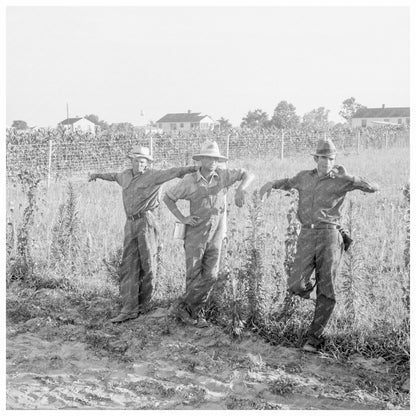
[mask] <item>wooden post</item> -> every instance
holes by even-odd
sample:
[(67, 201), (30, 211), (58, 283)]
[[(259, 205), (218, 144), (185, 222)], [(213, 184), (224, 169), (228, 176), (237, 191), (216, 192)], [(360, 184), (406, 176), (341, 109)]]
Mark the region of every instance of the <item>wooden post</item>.
[(361, 152), (360, 151), (360, 131), (361, 130), (357, 129), (357, 153)]
[(229, 153), (230, 139), (230, 135), (229, 133), (226, 137), (226, 155), (227, 159), (229, 157)]
[(153, 137), (151, 134), (150, 139), (149, 146), (150, 152), (150, 154), (153, 158)]
[(285, 134), (283, 129), (281, 132), (281, 146), (280, 159), (283, 160), (284, 156), (284, 140)]
[[(226, 249), (227, 237), (227, 194), (225, 194), (224, 197), (224, 225), (223, 242), (224, 248), (223, 246), (224, 251)], [(227, 134), (226, 139), (226, 157), (229, 158), (229, 148), (230, 134)], [(226, 166), (228, 169), (228, 161), (227, 159)]]
[(48, 190), (50, 186), (51, 173), (52, 155), (52, 140), (53, 139), (49, 138), (49, 145), (48, 162), (48, 172), (47, 185)]
[(386, 131), (385, 134), (385, 147), (387, 150), (388, 146), (388, 131)]

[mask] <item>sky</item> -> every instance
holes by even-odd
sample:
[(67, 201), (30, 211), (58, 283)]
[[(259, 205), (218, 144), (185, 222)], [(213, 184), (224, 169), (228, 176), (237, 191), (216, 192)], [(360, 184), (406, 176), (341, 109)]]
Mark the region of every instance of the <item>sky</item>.
[(352, 97), (367, 107), (399, 107), (410, 106), (409, 8), (405, 7), (253, 7), (98, 7), (10, 7), (6, 8), (6, 125), (10, 126), (13, 120), (24, 120), (31, 126), (54, 126), (66, 118), (68, 104), (70, 117), (95, 114), (109, 123), (129, 122), (137, 126), (141, 110), (148, 120), (156, 121), (167, 113), (192, 111), (209, 115), (216, 119), (223, 117), (238, 126), (248, 112), (259, 108), (272, 116), (274, 109), (282, 99), (293, 104), (299, 116), (319, 107), (330, 109), (329, 119), (336, 122), (343, 121), (338, 114), (345, 99)]

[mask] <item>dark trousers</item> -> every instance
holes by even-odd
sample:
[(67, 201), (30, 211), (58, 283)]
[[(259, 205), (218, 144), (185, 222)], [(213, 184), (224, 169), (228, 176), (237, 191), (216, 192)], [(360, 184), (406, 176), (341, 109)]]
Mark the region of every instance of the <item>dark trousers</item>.
[(334, 288), (335, 278), (341, 261), (343, 249), (343, 243), (341, 233), (336, 229), (307, 229), (303, 228), (298, 238), (297, 249), (292, 270), (288, 279), (288, 287), (289, 291), (302, 297), (308, 298), (314, 286), (311, 280), (312, 271), (315, 271), (316, 287), (316, 294), (317, 294), (314, 318), (308, 330), (308, 335), (309, 341), (315, 345), (321, 343), (323, 332), (333, 311), (336, 302)]
[(157, 242), (157, 227), (156, 220), (151, 213), (146, 213), (143, 217), (135, 221), (127, 220), (125, 227), (125, 233), (123, 249), (123, 254), (120, 269), (120, 294), (122, 298), (122, 308), (121, 313), (133, 313), (145, 310), (152, 296), (153, 288), (154, 271), (156, 264)]

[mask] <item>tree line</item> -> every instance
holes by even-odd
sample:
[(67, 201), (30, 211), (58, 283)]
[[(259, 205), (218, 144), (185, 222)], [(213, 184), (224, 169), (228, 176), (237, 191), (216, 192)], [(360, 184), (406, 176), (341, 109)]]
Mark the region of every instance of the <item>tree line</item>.
[[(271, 117), (264, 111), (260, 109), (249, 111), (245, 117), (243, 117), (240, 127), (245, 128), (267, 128), (274, 127), (280, 129), (293, 129), (301, 127), (312, 128), (319, 130), (325, 129), (330, 124), (328, 118), (330, 110), (320, 107), (316, 108), (300, 117), (296, 112), (296, 107), (292, 104), (282, 99), (276, 106)], [(128, 122), (114, 123), (109, 124), (94, 114), (88, 114), (83, 117), (99, 126), (101, 131), (108, 131), (116, 133), (133, 133), (135, 129), (134, 125)], [(353, 96), (343, 101), (339, 115), (343, 117), (348, 123), (354, 114), (358, 109), (366, 107), (357, 102)], [(22, 120), (14, 120), (11, 127), (17, 130), (25, 130), (29, 128), (28, 124)], [(233, 127), (227, 118), (221, 117), (219, 120), (221, 130), (226, 130)], [(155, 123), (151, 122), (149, 124), (155, 126)]]
[[(295, 129), (300, 127), (309, 128), (320, 130), (324, 129), (330, 125), (328, 118), (330, 110), (323, 107), (319, 107), (303, 115), (302, 119), (296, 112), (296, 107), (292, 104), (284, 100), (279, 102), (274, 110), (273, 114), (270, 119), (266, 112), (260, 109), (249, 111), (247, 115), (243, 118), (240, 127), (245, 128), (268, 128), (272, 127), (280, 129)], [(361, 108), (366, 107), (358, 103), (353, 96), (343, 101), (339, 115), (343, 117), (348, 123), (356, 111)]]

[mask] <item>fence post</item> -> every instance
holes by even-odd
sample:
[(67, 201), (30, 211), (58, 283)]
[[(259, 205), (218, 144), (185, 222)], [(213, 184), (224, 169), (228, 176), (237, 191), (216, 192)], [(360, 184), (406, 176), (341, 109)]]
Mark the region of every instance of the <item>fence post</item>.
[(47, 185), (48, 190), (50, 186), (51, 171), (52, 157), (52, 140), (53, 139), (49, 138), (49, 142), (48, 159), (48, 172)]
[(284, 140), (285, 134), (283, 129), (281, 132), (281, 146), (280, 159), (283, 160), (284, 156)]
[(361, 130), (357, 129), (357, 153), (361, 152), (360, 151), (360, 131)]
[(151, 134), (150, 139), (149, 146), (150, 152), (150, 154), (153, 158), (153, 137)]
[(387, 150), (388, 146), (388, 131), (386, 131), (385, 134), (385, 147)]

